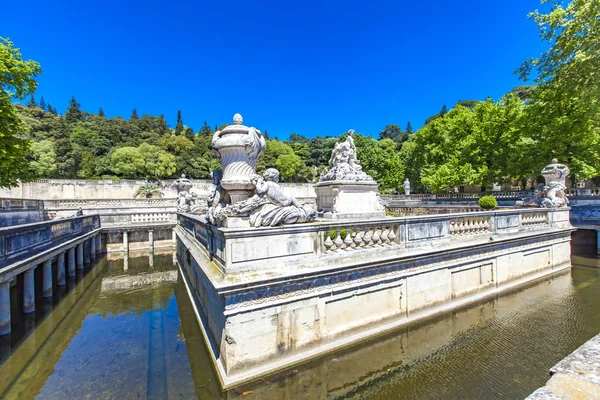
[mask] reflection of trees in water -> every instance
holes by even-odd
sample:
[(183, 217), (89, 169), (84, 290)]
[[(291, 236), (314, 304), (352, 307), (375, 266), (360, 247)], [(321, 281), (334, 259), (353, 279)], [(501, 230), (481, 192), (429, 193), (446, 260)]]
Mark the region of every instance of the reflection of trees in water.
[(199, 327), (198, 323), (183, 282), (180, 275), (177, 285), (175, 287), (180, 322), (179, 335), (183, 340), (187, 349), (196, 395), (199, 399), (210, 399), (225, 398), (225, 394), (221, 390), (220, 384), (213, 368), (212, 362), (208, 353), (204, 339)]

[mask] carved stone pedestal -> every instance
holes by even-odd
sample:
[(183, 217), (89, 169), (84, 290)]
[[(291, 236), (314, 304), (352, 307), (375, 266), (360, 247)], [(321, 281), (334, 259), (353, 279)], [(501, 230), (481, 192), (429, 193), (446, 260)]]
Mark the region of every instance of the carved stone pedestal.
[(317, 196), (317, 206), (319, 213), (323, 213), (323, 218), (339, 219), (354, 218), (385, 217), (385, 209), (379, 198), (378, 185), (375, 181), (324, 181), (316, 184), (315, 188)]

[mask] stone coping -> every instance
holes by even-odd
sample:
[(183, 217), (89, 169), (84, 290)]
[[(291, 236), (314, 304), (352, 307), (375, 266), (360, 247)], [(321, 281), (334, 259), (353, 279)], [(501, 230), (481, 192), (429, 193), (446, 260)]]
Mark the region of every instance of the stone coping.
[(600, 334), (598, 334), (550, 369), (551, 378), (544, 387), (540, 388), (526, 398), (530, 400), (571, 399), (600, 399)]
[(43, 228), (49, 226), (65, 222), (92, 217), (100, 217), (100, 214), (91, 214), (87, 215), (67, 217), (63, 218), (46, 221), (23, 224), (5, 227), (0, 227), (0, 235), (4, 235), (9, 233), (26, 231), (39, 228)]

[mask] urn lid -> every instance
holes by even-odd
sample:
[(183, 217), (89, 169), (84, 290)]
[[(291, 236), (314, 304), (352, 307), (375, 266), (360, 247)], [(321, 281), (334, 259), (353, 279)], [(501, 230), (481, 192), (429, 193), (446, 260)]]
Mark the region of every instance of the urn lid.
[(233, 116), (233, 120), (234, 124), (233, 125), (229, 125), (222, 130), (220, 131), (221, 135), (234, 133), (241, 134), (239, 133), (248, 134), (250, 129), (250, 128), (244, 125), (242, 125), (243, 121), (241, 114), (237, 113)]
[(569, 174), (570, 170), (567, 165), (559, 163), (557, 158), (553, 158), (550, 164), (543, 168), (541, 175), (545, 177), (547, 181), (552, 180), (564, 181)]

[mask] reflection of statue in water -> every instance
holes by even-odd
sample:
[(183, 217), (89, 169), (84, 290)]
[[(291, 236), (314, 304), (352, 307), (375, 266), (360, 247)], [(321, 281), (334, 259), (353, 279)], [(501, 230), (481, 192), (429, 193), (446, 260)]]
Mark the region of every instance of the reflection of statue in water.
[(403, 184), (404, 190), (406, 196), (410, 195), (411, 188), (410, 186), (410, 182), (408, 178), (406, 178)]
[(284, 224), (313, 221), (316, 216), (316, 211), (303, 206), (294, 198), (284, 193), (278, 184), (279, 176), (279, 172), (273, 168), (268, 168), (262, 176), (255, 175), (250, 179), (255, 189), (254, 196), (246, 200), (223, 207), (218, 206), (209, 212), (209, 221), (214, 224), (217, 221), (221, 221), (230, 216), (236, 216), (245, 214), (250, 216), (250, 225), (255, 227), (262, 226), (274, 226)]
[(198, 198), (196, 193), (192, 193), (191, 190), (193, 185), (190, 180), (183, 173), (180, 178), (176, 180), (174, 185), (177, 191), (177, 197), (176, 201), (177, 205), (177, 212), (184, 213), (192, 213), (196, 214), (200, 213), (205, 209), (198, 203)]
[(362, 168), (357, 158), (357, 152), (353, 138), (354, 130), (349, 130), (345, 141), (336, 143), (333, 150), (329, 161), (332, 168), (325, 174), (321, 177), (321, 181), (342, 180), (367, 181), (372, 181), (371, 177), (362, 171)]

